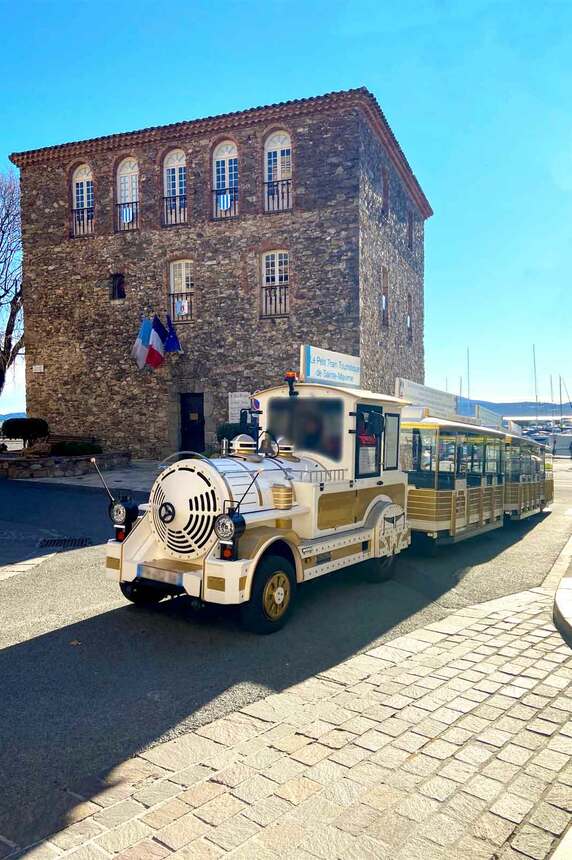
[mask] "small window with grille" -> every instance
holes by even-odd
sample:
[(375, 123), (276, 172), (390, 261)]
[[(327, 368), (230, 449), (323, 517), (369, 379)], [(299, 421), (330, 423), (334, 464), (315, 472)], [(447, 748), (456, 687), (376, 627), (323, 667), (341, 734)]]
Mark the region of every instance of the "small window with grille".
[(191, 321), (193, 317), (194, 287), (192, 269), (192, 261), (187, 259), (172, 262), (170, 266), (169, 293), (169, 301), (170, 315), (173, 322), (176, 323)]
[(289, 311), (289, 273), (290, 263), (288, 250), (277, 250), (265, 253), (262, 258), (262, 280), (261, 317), (267, 317), (286, 316)]

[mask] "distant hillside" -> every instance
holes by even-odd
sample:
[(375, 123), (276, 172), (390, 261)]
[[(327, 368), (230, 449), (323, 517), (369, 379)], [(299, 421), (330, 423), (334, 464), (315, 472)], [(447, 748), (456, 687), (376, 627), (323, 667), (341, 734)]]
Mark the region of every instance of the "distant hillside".
[(14, 412), (12, 413), (0, 414), (0, 424), (5, 420), (12, 418), (25, 418), (27, 413), (21, 412)]
[[(542, 415), (550, 415), (554, 414), (557, 418), (560, 414), (560, 404), (555, 404), (548, 402), (539, 402), (538, 405), (532, 401), (504, 402), (498, 403), (481, 400), (474, 400), (473, 402), (502, 415), (509, 416), (535, 416), (537, 412)], [(572, 415), (572, 409), (569, 403), (562, 405), (562, 411), (564, 415)]]

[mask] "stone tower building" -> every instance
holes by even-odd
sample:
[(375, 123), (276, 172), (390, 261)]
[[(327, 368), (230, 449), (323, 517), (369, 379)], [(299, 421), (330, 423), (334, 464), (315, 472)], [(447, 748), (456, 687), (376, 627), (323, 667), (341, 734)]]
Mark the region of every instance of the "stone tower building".
[[(10, 158), (21, 170), (24, 260), (27, 414), (47, 418), (52, 431), (97, 436), (106, 447), (130, 449), (136, 456), (162, 456), (175, 450), (212, 442), (217, 425), (228, 418), (228, 392), (255, 390), (280, 380), (285, 369), (298, 367), (301, 343), (362, 356), (362, 387), (393, 393), (396, 375), (424, 381), (423, 318), (424, 220), (433, 213), (373, 94), (359, 89), (14, 154)], [(139, 371), (129, 355), (143, 316), (172, 316), (185, 354), (171, 354), (160, 369)]]

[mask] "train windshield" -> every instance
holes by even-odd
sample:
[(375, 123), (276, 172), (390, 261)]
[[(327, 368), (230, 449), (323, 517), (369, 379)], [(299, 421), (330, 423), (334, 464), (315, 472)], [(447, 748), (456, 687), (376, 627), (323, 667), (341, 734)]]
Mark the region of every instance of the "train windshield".
[(297, 451), (305, 451), (323, 455), (335, 461), (340, 461), (342, 454), (343, 422), (343, 401), (339, 398), (312, 398), (283, 397), (271, 399), (269, 403), (268, 429), (276, 439), (283, 437), (293, 444)]

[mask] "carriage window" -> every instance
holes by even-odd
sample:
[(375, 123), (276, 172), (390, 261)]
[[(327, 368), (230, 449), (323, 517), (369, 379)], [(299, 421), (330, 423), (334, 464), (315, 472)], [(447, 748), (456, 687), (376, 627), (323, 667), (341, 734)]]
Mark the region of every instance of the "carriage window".
[(326, 398), (295, 398), (285, 397), (271, 399), (269, 405), (268, 429), (276, 439), (283, 437), (292, 443), (297, 451), (305, 451), (320, 454), (339, 462), (342, 452), (343, 408), (342, 399)]
[(399, 414), (390, 414), (385, 414), (384, 429), (384, 459), (383, 464), (385, 470), (393, 470), (398, 469), (399, 465), (398, 452), (399, 454), (399, 428), (400, 418)]
[(356, 478), (372, 477), (380, 475), (381, 470), (381, 445), (383, 430), (383, 418), (381, 406), (374, 406), (357, 405), (356, 414), (356, 465), (355, 472)]
[(484, 439), (481, 437), (469, 437), (468, 442), (469, 456), (468, 471), (474, 475), (483, 475), (484, 459)]
[(438, 467), (440, 473), (446, 473), (450, 474), (455, 472), (456, 451), (456, 437), (453, 435), (447, 435), (441, 432), (439, 439), (439, 463)]
[(489, 439), (486, 444), (485, 469), (485, 473), (490, 474), (499, 474), (502, 472), (501, 459), (501, 442), (497, 439)]
[(435, 471), (435, 462), (436, 434), (434, 430), (429, 430), (414, 428), (412, 432), (412, 471)]

